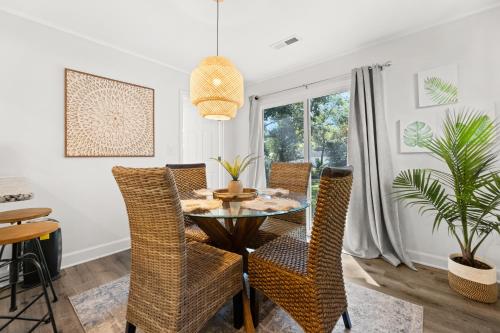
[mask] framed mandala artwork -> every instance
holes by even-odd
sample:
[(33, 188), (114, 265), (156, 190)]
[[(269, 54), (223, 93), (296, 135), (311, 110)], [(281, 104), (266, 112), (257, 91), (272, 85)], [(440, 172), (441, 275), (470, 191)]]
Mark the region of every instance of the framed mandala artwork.
[(154, 89), (65, 68), (65, 157), (141, 157), (154, 156)]

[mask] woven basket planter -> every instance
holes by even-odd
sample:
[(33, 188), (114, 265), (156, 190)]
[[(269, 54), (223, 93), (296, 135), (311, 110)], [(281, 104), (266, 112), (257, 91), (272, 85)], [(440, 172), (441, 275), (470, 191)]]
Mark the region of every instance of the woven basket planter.
[(461, 295), (473, 300), (485, 303), (495, 303), (498, 298), (498, 289), (496, 281), (496, 269), (495, 265), (482, 258), (476, 256), (475, 259), (490, 266), (490, 269), (479, 269), (463, 265), (452, 260), (457, 257), (461, 257), (461, 254), (455, 253), (456, 254), (451, 254), (448, 260), (448, 278), (450, 287)]

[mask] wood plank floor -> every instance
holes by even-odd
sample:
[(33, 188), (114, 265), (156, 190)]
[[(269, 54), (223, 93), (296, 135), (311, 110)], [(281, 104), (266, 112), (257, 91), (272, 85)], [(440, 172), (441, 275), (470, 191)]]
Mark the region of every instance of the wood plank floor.
[[(418, 265), (418, 273), (404, 267), (395, 268), (381, 259), (365, 260), (344, 256), (344, 272), (346, 279), (359, 284), (414, 303), (424, 306), (424, 332), (479, 332), (483, 333), (492, 332), (500, 332), (500, 302), (493, 305), (482, 304), (467, 300), (456, 294), (448, 287), (446, 271)], [(64, 270), (60, 279), (55, 282), (60, 299), (54, 306), (59, 332), (78, 333), (83, 331), (67, 297), (76, 294), (119, 278), (128, 273), (129, 269), (130, 253), (127, 251), (69, 268)], [(21, 322), (14, 322), (5, 332), (13, 333), (25, 332), (28, 326)], [(43, 303), (39, 302), (29, 313), (36, 316), (44, 310)], [(3, 299), (0, 303), (0, 314), (8, 312), (8, 301)], [(25, 303), (32, 291), (20, 295), (20, 301)], [(36, 332), (51, 332), (49, 325), (44, 325)], [(386, 332), (392, 332), (389, 326)]]

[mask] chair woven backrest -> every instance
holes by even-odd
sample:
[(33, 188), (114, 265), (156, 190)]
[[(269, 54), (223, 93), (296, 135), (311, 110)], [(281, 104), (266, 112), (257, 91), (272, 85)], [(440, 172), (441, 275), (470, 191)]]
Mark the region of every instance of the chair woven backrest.
[(150, 168), (142, 169), (134, 168), (114, 167), (112, 171), (123, 196), (128, 214), (129, 220), (131, 240), (131, 265), (130, 288), (127, 312), (127, 320), (135, 324), (146, 332), (177, 331), (179, 325), (183, 295), (187, 288), (186, 247), (182, 209), (172, 173), (166, 168)]
[[(270, 175), (268, 185), (271, 188), (283, 188), (287, 190), (305, 195), (307, 195), (312, 164), (310, 163), (273, 162), (271, 165)], [(305, 210), (300, 212), (281, 215), (277, 218), (284, 220), (297, 223), (304, 224), (306, 220)]]
[(179, 193), (184, 194), (188, 194), (195, 190), (207, 188), (206, 166), (203, 162), (198, 164), (167, 164), (166, 167), (172, 171)]
[[(342, 270), (341, 255), (344, 232), (352, 185), (352, 166), (341, 168), (324, 168), (321, 176), (317, 201), (308, 256), (308, 272), (318, 289), (319, 299), (325, 314), (325, 320), (330, 320), (328, 314), (336, 306), (342, 306), (341, 302), (332, 305), (333, 299), (345, 298), (345, 293)], [(332, 316), (331, 320), (337, 320)]]
[(307, 194), (310, 175), (312, 164), (310, 163), (300, 163), (278, 162), (274, 162), (271, 164), (270, 175), (268, 185), (271, 188), (281, 188), (288, 189), (289, 191), (303, 194)]

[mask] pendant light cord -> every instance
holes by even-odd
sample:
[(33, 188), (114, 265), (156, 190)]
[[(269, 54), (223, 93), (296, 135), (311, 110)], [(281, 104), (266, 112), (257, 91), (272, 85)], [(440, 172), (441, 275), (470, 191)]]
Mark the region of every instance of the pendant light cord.
[(218, 57), (219, 51), (219, 0), (216, 0), (217, 4), (217, 20), (216, 39), (216, 54)]

